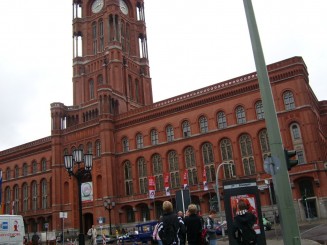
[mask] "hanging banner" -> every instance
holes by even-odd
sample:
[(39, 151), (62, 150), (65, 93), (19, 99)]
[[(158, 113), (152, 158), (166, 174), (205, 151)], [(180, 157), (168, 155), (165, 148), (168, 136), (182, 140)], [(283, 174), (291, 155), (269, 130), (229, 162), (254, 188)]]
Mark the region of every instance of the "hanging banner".
[(166, 195), (166, 196), (170, 196), (169, 180), (169, 173), (164, 173), (164, 184)]
[(93, 200), (93, 186), (92, 182), (85, 182), (81, 184), (81, 188), (82, 200), (83, 203), (88, 202), (94, 201)]
[(206, 170), (204, 166), (203, 173), (203, 185), (204, 191), (207, 191), (208, 190), (208, 186), (206, 174)]
[(186, 168), (184, 172), (184, 178), (183, 176), (184, 182), (184, 190), (187, 189), (188, 189), (188, 171)]
[(155, 181), (154, 176), (149, 176), (148, 179), (148, 183), (149, 197), (150, 199), (154, 199), (155, 197)]

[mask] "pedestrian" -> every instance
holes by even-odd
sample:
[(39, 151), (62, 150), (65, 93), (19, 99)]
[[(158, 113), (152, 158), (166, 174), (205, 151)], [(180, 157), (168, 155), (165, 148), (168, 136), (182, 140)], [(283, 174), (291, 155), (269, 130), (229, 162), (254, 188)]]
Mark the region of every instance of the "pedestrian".
[(155, 225), (154, 230), (152, 235), (153, 239), (153, 241), (157, 242), (158, 245), (163, 245), (163, 244), (160, 238), (158, 230), (159, 225), (162, 220), (162, 216), (160, 216), (160, 217), (157, 224)]
[(205, 226), (207, 228), (207, 232), (209, 236), (209, 245), (216, 245), (217, 243), (217, 237), (216, 233), (217, 227), (215, 226), (214, 219), (216, 215), (216, 211), (215, 210), (211, 210), (210, 209), (208, 218), (206, 219)]
[[(186, 231), (185, 233), (181, 233), (180, 231), (179, 235), (180, 245), (185, 245), (186, 241)], [(185, 226), (184, 214), (183, 211), (178, 211), (177, 215), (179, 219), (180, 218), (183, 222)]]
[(236, 239), (239, 245), (253, 245), (257, 244), (256, 234), (253, 228), (254, 224), (255, 224), (257, 219), (255, 215), (251, 212), (248, 211), (248, 206), (246, 202), (242, 199), (241, 198), (238, 202), (238, 210), (235, 217), (234, 217), (232, 234), (234, 238), (235, 239)]
[(194, 204), (190, 204), (188, 207), (188, 216), (186, 216), (184, 222), (185, 222), (186, 232), (187, 237), (188, 245), (198, 245), (201, 243), (201, 239), (202, 225), (200, 216), (197, 213), (197, 206)]
[(186, 231), (184, 223), (182, 219), (175, 214), (173, 212), (173, 207), (172, 203), (168, 201), (164, 201), (163, 204), (163, 218), (161, 222), (159, 223), (158, 230), (160, 238), (162, 241), (163, 245), (171, 245), (173, 244), (180, 245), (180, 239), (179, 237), (184, 235), (185, 236)]
[(32, 237), (32, 243), (33, 245), (37, 245), (38, 244), (40, 239), (36, 232), (35, 231)]
[(95, 225), (92, 225), (91, 232), (92, 236), (91, 234), (91, 245), (96, 245), (97, 230), (96, 229), (94, 226)]
[(106, 245), (106, 237), (104, 233), (103, 232), (102, 237), (103, 245)]

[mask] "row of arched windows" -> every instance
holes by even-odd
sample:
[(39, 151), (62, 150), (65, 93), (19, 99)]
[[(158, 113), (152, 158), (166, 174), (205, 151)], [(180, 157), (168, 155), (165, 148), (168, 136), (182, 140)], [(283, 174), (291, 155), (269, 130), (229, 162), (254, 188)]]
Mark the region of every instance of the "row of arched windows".
[(7, 181), (13, 179), (17, 179), (20, 177), (25, 177), (32, 174), (36, 174), (40, 172), (44, 172), (47, 171), (47, 160), (44, 158), (42, 158), (39, 164), (36, 160), (33, 160), (29, 166), (27, 163), (23, 163), (21, 167), (17, 164), (15, 165), (13, 169), (12, 169), (8, 166), (5, 171), (5, 178), (4, 177), (2, 178), (7, 180)]
[[(190, 186), (199, 184), (198, 178), (203, 175), (197, 171), (202, 165), (208, 182), (215, 181), (215, 168), (216, 164), (214, 155), (213, 146), (210, 142), (203, 143), (200, 151), (202, 156), (201, 165), (196, 163), (195, 149), (191, 146), (187, 146), (183, 151), (183, 160), (179, 159), (178, 154), (175, 150), (167, 151), (167, 162), (164, 163), (161, 155), (157, 153), (152, 155), (149, 161), (143, 157), (139, 157), (134, 165), (128, 159), (123, 163), (124, 167), (125, 195), (130, 195), (134, 194), (134, 191), (141, 194), (147, 193), (148, 189), (148, 176), (154, 176), (155, 182), (156, 190), (161, 191), (164, 189), (164, 172), (168, 172), (170, 188), (180, 188), (180, 178), (182, 171), (187, 170), (187, 181)], [(242, 134), (239, 138), (238, 143), (241, 156), (240, 156), (242, 163), (235, 163), (233, 159), (234, 157), (232, 143), (230, 139), (226, 138), (222, 139), (219, 143), (219, 154), (222, 161), (235, 164), (241, 164), (243, 171), (243, 175), (248, 176), (256, 173), (256, 168), (254, 158), (253, 144), (251, 138), (248, 134)], [(270, 153), (270, 150), (266, 128), (259, 132), (262, 160)], [(236, 175), (236, 169), (234, 164), (233, 167), (226, 165), (224, 168), (224, 178), (230, 178)], [(138, 186), (137, 191), (133, 185), (133, 173), (136, 173), (136, 179), (138, 179)]]
[[(101, 155), (101, 144), (100, 140), (96, 140), (94, 150), (93, 148), (93, 144), (90, 142), (86, 143), (86, 149), (85, 146), (82, 144), (79, 145), (78, 148), (79, 149), (83, 150), (83, 153), (88, 154), (93, 154), (94, 157), (100, 157)], [(69, 150), (67, 149), (68, 148), (64, 149), (64, 155), (66, 155), (70, 154)], [(71, 150), (71, 154), (76, 148), (76, 147), (72, 147)]]
[(19, 212), (25, 212), (31, 210), (46, 209), (49, 207), (48, 184), (47, 179), (42, 179), (39, 184), (34, 180), (29, 185), (25, 182), (20, 186), (14, 185), (12, 189), (8, 186), (5, 188), (4, 192), (5, 214), (16, 214)]
[[(295, 108), (295, 105), (292, 91), (286, 91), (283, 95), (285, 107), (286, 110), (290, 110)], [(216, 116), (217, 128), (219, 129), (223, 129), (227, 128), (228, 124), (225, 112), (223, 111), (219, 111)], [(235, 114), (236, 120), (238, 124), (243, 124), (247, 122), (245, 110), (244, 106), (238, 106), (235, 110)], [(188, 120), (184, 120), (181, 125), (182, 137), (186, 138), (192, 135), (190, 123)], [(201, 116), (198, 121), (198, 125), (200, 133), (207, 133), (209, 130), (207, 117)], [(258, 121), (259, 120), (264, 119), (264, 113), (262, 101), (261, 100), (255, 103), (255, 108)], [(166, 141), (170, 142), (174, 140), (174, 129), (172, 125), (168, 125), (166, 128)], [(150, 131), (151, 145), (156, 145), (159, 143), (158, 132), (155, 128)], [(143, 135), (140, 133), (136, 133), (136, 149), (140, 149), (144, 147), (143, 140)], [(122, 151), (127, 153), (130, 149), (129, 140), (127, 137), (123, 137), (121, 143), (122, 141)]]

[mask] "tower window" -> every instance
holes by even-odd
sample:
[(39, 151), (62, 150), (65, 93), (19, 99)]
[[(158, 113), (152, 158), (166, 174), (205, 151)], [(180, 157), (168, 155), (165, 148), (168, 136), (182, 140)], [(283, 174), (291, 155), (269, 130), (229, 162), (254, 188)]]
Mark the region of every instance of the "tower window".
[(92, 30), (93, 46), (93, 54), (96, 54), (97, 52), (97, 26), (95, 22), (92, 24)]
[(289, 110), (295, 109), (295, 104), (293, 94), (291, 91), (288, 91), (284, 92), (283, 96), (285, 109), (288, 110)]

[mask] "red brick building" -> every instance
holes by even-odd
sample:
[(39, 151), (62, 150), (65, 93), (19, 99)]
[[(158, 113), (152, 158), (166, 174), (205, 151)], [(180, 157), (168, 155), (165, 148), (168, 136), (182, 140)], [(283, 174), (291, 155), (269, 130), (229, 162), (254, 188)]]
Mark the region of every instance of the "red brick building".
[[(104, 207), (104, 200), (109, 197), (115, 204), (111, 212), (112, 227), (130, 227), (145, 220), (154, 220), (160, 215), (162, 202), (170, 198), (175, 204), (175, 192), (182, 188), (185, 169), (188, 173), (188, 182), (192, 202), (199, 206), (204, 215), (210, 208), (209, 200), (214, 196), (215, 171), (221, 162), (234, 163), (234, 168), (225, 168), (219, 174), (219, 180), (228, 179), (235, 175), (239, 178), (255, 178), (262, 188), (260, 196), (263, 211), (269, 213), (272, 209), (269, 189), (265, 188), (264, 181), (271, 180), (271, 176), (265, 173), (263, 165), (264, 159), (270, 152), (262, 103), (256, 73), (247, 74), (159, 102), (153, 103), (149, 65), (143, 0), (73, 0), (73, 35), (74, 47), (73, 70), (73, 106), (67, 106), (59, 102), (51, 104), (52, 129), (51, 136), (0, 152), (0, 168), (3, 172), (2, 196), (5, 212), (23, 214), (28, 232), (44, 230), (44, 223), (49, 223), (49, 231), (58, 231), (62, 229), (62, 221), (59, 217), (59, 212), (67, 212), (68, 217), (65, 221), (65, 229), (76, 231), (79, 227), (78, 188), (76, 179), (68, 175), (64, 165), (64, 154), (71, 154), (76, 147), (94, 155), (91, 177), (82, 187), (91, 187), (92, 194), (83, 203), (83, 216), (84, 232), (93, 224), (98, 225), (98, 217), (106, 217), (104, 228), (108, 225), (108, 212)], [(283, 142), (286, 149), (296, 149), (299, 165), (290, 170), (290, 179), (297, 218), (302, 221), (308, 215), (301, 201), (303, 193), (307, 194), (310, 217), (327, 218), (327, 140), (327, 101), (318, 101), (309, 84), (307, 67), (301, 57), (293, 57), (267, 66), (268, 70)], [(156, 194), (155, 199), (150, 199), (148, 193), (148, 176), (155, 176)], [(164, 176), (167, 172), (170, 177), (171, 197), (166, 196), (164, 188)], [(203, 173), (205, 169), (210, 191), (203, 191)]]

